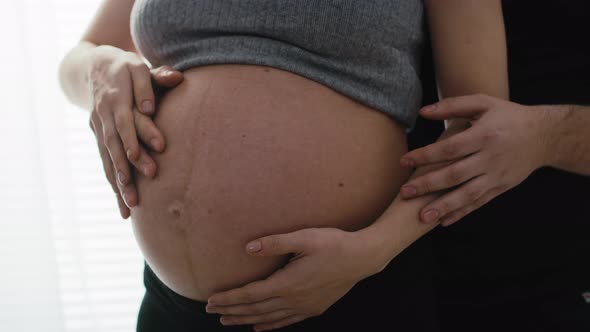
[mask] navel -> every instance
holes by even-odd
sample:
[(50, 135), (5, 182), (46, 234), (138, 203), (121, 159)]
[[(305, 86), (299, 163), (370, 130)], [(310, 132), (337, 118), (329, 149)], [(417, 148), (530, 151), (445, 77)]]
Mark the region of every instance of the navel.
[(168, 212), (176, 218), (180, 218), (182, 216), (184, 209), (184, 205), (182, 202), (178, 201), (175, 201), (171, 203), (168, 209)]

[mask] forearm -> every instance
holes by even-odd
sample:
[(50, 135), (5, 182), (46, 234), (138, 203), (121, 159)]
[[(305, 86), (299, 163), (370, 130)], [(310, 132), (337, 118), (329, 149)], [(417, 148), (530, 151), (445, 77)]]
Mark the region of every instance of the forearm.
[(67, 98), (73, 103), (85, 109), (90, 110), (92, 106), (92, 90), (89, 83), (88, 74), (92, 65), (95, 60), (94, 52), (97, 46), (89, 42), (82, 41), (78, 45), (68, 52), (60, 64), (59, 71), (59, 80), (63, 91)]
[(68, 53), (60, 63), (59, 72), (59, 79), (63, 92), (71, 102), (87, 110), (91, 110), (93, 106), (93, 100), (94, 98), (92, 84), (90, 78), (93, 71), (98, 68), (100, 63), (109, 63), (120, 57), (128, 51), (123, 50), (114, 46), (106, 45), (98, 45), (88, 41), (82, 41)]
[[(506, 48), (504, 24), (500, 0), (487, 1), (483, 3), (461, 0), (444, 1), (428, 0), (426, 4), (430, 26), (437, 81), (441, 98), (478, 93), (482, 93), (508, 99), (508, 78), (506, 60)], [(443, 193), (437, 193), (406, 200), (398, 196), (375, 223), (360, 232), (367, 238), (367, 243), (375, 244), (375, 253), (380, 256), (379, 261), (385, 265), (413, 242), (435, 227), (421, 222), (419, 215), (421, 209)], [(470, 123), (466, 120), (460, 119), (451, 123), (439, 140), (464, 130)], [(444, 166), (445, 165), (418, 168), (412, 178)]]
[(590, 175), (590, 107), (586, 106), (560, 105), (558, 106), (537, 106), (538, 109), (531, 113), (539, 116), (542, 125), (542, 129), (540, 134), (545, 144), (545, 166), (550, 166), (588, 176)]
[[(420, 221), (419, 213), (422, 208), (429, 203), (443, 194), (439, 192), (407, 200), (402, 199), (399, 194), (386, 210), (372, 225), (359, 231), (358, 234), (365, 239), (363, 242), (370, 246), (378, 266), (377, 269), (382, 269), (395, 257), (418, 239), (436, 227), (437, 224), (427, 224)], [(439, 141), (460, 132), (464, 129), (460, 123), (454, 123), (440, 136)], [(411, 177), (412, 178), (444, 166), (440, 163), (439, 165), (429, 166), (418, 168)]]

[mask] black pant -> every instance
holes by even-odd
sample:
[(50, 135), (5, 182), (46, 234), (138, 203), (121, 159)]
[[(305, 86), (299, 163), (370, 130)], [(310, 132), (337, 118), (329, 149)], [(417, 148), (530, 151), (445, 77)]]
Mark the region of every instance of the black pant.
[[(380, 274), (361, 281), (344, 297), (321, 316), (312, 318), (277, 331), (293, 332), (302, 331), (310, 332), (319, 331), (388, 331), (411, 332), (438, 332), (433, 289), (430, 268), (430, 239), (427, 237), (420, 240), (398, 257)], [(192, 300), (177, 294), (163, 284), (146, 264), (144, 274), (144, 280), (146, 291), (139, 314), (137, 332), (182, 332), (253, 331), (252, 326), (224, 327), (219, 323), (219, 315), (205, 313), (205, 303)]]

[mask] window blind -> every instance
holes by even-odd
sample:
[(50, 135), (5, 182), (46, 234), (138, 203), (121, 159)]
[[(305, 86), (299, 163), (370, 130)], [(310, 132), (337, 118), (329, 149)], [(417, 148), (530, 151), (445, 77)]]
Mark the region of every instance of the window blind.
[[(7, 130), (2, 133), (2, 141), (11, 145), (20, 144), (10, 139), (22, 137), (26, 144), (7, 151), (22, 156), (18, 160), (0, 166), (1, 180), (0, 196), (3, 200), (0, 215), (5, 231), (0, 239), (10, 238), (0, 246), (3, 266), (20, 276), (30, 276), (27, 280), (19, 277), (0, 283), (0, 294), (13, 294), (10, 299), (0, 300), (0, 309), (9, 310), (10, 317), (0, 320), (0, 331), (134, 332), (139, 307), (144, 290), (142, 283), (143, 259), (134, 239), (129, 221), (123, 221), (118, 214), (115, 197), (104, 175), (94, 136), (88, 125), (89, 112), (70, 105), (61, 92), (57, 76), (58, 64), (67, 51), (77, 43), (101, 2), (100, 0), (9, 0), (0, 5), (4, 33), (10, 33), (14, 42), (6, 60), (13, 61), (15, 76), (24, 72), (20, 82), (2, 82), (2, 100), (8, 100), (13, 112), (17, 112), (23, 128), (11, 128), (10, 122), (4, 121)], [(26, 289), (35, 289), (34, 284), (56, 298), (55, 302), (43, 300), (40, 309), (26, 309), (38, 292), (31, 291), (30, 299), (25, 298), (11, 309), (11, 302), (18, 300)], [(38, 265), (27, 263), (32, 258), (44, 263), (42, 271)], [(14, 174), (26, 177), (25, 181), (13, 178)], [(31, 241), (31, 234), (38, 235), (38, 239)], [(27, 253), (10, 248), (25, 248)], [(40, 310), (46, 310), (51, 314), (40, 314)], [(8, 222), (6, 218), (13, 218), (19, 221)], [(49, 290), (55, 283), (55, 294)]]

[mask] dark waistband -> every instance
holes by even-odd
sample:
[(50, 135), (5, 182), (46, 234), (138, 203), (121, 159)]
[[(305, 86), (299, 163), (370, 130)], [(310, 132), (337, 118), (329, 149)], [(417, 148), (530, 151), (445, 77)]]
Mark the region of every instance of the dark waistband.
[(147, 263), (145, 263), (144, 276), (144, 282), (147, 291), (157, 292), (156, 295), (161, 297), (165, 300), (172, 302), (176, 308), (193, 313), (197, 312), (207, 316), (213, 316), (215, 315), (208, 314), (205, 309), (207, 303), (188, 298), (177, 293), (164, 284), (156, 275)]

